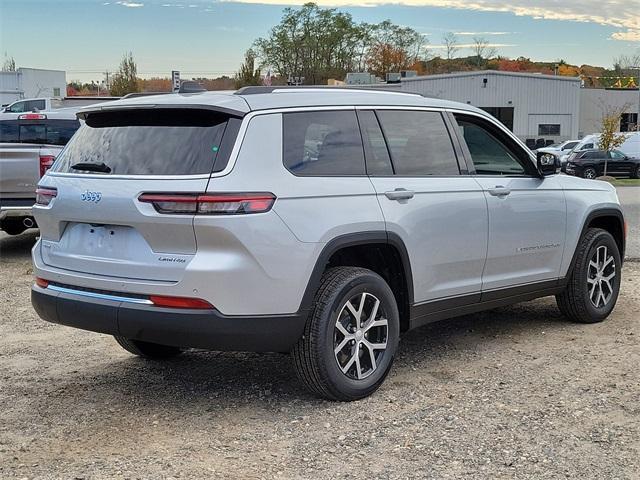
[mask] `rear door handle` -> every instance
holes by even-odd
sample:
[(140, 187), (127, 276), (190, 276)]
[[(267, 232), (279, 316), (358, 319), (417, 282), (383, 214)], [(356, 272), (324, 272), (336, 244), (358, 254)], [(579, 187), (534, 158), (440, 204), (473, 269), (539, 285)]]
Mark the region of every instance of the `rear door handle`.
[(407, 200), (413, 198), (415, 192), (401, 188), (397, 188), (392, 191), (388, 191), (384, 192), (386, 197), (391, 200)]
[(509, 195), (512, 191), (510, 189), (501, 185), (498, 185), (493, 188), (488, 189), (489, 194), (493, 196), (502, 197)]

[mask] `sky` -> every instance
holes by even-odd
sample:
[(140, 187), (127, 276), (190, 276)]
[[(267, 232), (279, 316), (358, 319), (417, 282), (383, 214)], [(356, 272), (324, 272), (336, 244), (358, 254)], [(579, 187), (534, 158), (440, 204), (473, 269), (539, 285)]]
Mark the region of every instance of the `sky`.
[[(250, 47), (255, 39), (268, 34), (270, 28), (280, 20), (283, 8), (304, 3), (293, 0), (125, 0), (0, 0), (0, 53), (14, 58), (18, 67), (57, 69), (67, 71), (67, 80), (101, 81), (105, 71), (115, 72), (124, 52), (132, 51), (141, 77), (169, 77), (171, 70), (179, 70), (182, 77), (232, 75), (239, 67), (245, 50)], [(318, 5), (334, 7), (351, 14), (355, 20), (376, 23), (389, 18), (394, 23), (414, 28), (428, 41), (431, 54), (441, 52), (442, 34), (455, 32), (461, 45), (470, 44), (475, 36), (483, 37), (495, 47), (499, 54), (512, 58), (522, 56), (541, 61), (555, 61), (562, 59), (573, 64), (586, 64), (610, 67), (618, 55), (640, 52), (640, 0), (512, 0), (505, 2), (489, 0), (368, 0), (361, 2), (339, 0), (319, 0)], [(469, 55), (471, 50), (462, 48), (457, 55)]]

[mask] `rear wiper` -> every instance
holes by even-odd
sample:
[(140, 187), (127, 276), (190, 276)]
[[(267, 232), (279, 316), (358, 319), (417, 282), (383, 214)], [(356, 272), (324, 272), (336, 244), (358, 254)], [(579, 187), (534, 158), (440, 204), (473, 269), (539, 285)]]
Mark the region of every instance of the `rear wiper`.
[(85, 162), (81, 162), (75, 164), (70, 167), (76, 170), (91, 171), (107, 173), (111, 173), (111, 168), (103, 162), (99, 163)]

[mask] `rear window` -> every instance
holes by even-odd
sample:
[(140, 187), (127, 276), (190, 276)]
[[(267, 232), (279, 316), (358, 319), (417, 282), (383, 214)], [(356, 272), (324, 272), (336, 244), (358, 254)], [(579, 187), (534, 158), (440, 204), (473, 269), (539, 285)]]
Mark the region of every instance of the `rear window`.
[(305, 176), (336, 176), (365, 175), (365, 167), (363, 146), (355, 111), (327, 111), (292, 113), (283, 113), (283, 129), (284, 163), (287, 169), (296, 175)]
[(70, 139), (78, 129), (80, 125), (79, 120), (47, 120), (27, 121), (11, 120), (13, 121), (0, 122), (0, 142), (7, 143), (32, 143), (63, 146), (67, 144)]
[[(215, 111), (188, 109), (144, 110), (126, 110), (96, 113), (87, 115), (86, 122), (59, 156), (52, 170), (58, 172), (115, 175), (190, 175), (211, 173), (220, 148), (220, 143), (229, 117)], [(99, 169), (80, 169), (81, 164), (105, 164)]]

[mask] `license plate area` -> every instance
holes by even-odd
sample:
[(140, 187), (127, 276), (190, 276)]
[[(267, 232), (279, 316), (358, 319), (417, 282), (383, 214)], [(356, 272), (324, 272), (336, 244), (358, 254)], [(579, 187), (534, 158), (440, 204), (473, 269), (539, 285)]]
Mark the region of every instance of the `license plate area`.
[(144, 237), (134, 228), (129, 226), (77, 223), (72, 222), (67, 225), (59, 242), (42, 239), (42, 254), (45, 264), (63, 269), (100, 275), (136, 279), (174, 281), (180, 280), (193, 255), (175, 254), (154, 252)]

